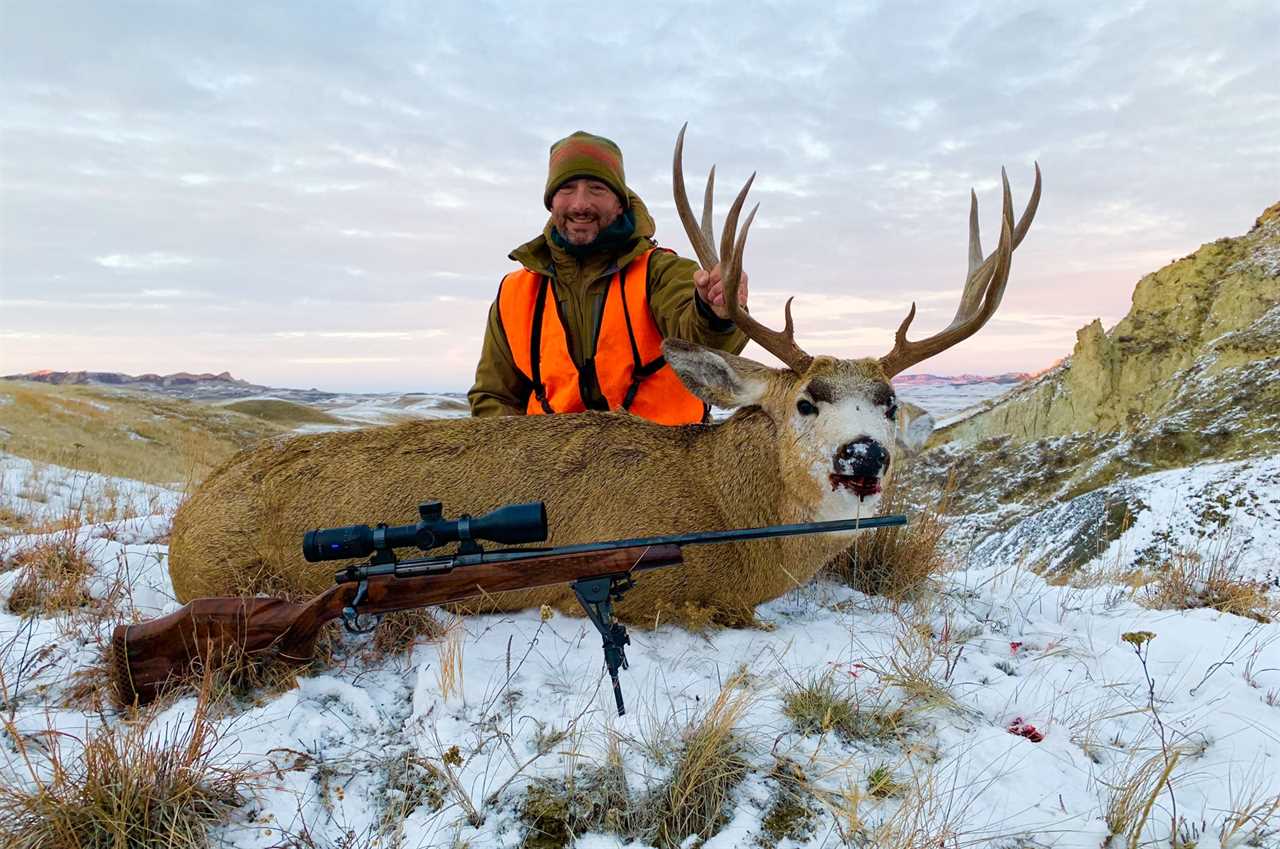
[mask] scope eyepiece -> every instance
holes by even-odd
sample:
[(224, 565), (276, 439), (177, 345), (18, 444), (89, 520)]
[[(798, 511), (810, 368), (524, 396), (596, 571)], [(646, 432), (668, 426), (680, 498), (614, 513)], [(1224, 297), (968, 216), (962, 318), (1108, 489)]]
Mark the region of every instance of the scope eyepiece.
[(444, 519), (435, 505), (432, 510), (420, 509), (423, 520), (415, 524), (396, 526), (379, 525), (375, 529), (366, 524), (311, 530), (304, 535), (302, 548), (304, 557), (309, 563), (365, 557), (377, 551), (413, 546), (426, 550), (450, 543), (486, 540), (507, 544), (516, 544), (545, 541), (548, 532), (545, 506), (542, 501), (522, 504), (506, 505), (480, 517), (463, 516), (455, 520)]

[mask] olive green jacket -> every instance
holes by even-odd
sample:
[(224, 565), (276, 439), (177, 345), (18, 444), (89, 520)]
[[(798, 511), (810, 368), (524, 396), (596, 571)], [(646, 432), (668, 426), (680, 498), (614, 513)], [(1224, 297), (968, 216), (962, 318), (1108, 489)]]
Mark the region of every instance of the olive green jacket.
[[(595, 352), (590, 350), (611, 276), (656, 244), (653, 238), (655, 223), (640, 198), (633, 193), (628, 196), (635, 221), (634, 237), (615, 250), (575, 259), (551, 240), (552, 225), (549, 221), (541, 235), (513, 250), (509, 257), (533, 272), (550, 277), (565, 323), (571, 358), (579, 369)], [(649, 259), (647, 293), (651, 312), (661, 334), (738, 354), (744, 348), (747, 339), (731, 322), (720, 319), (696, 298), (692, 278), (699, 265), (669, 252), (655, 252)], [(524, 415), (533, 386), (516, 367), (501, 323), (496, 298), (490, 310), (475, 382), (468, 395), (472, 416)], [(589, 409), (608, 409), (608, 404), (596, 384), (585, 390), (583, 400)]]

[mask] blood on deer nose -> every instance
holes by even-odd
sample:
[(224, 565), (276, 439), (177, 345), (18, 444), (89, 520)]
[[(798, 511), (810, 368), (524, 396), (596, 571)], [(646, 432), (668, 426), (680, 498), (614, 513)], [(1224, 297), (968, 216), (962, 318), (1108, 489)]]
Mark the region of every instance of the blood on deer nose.
[(877, 441), (867, 436), (863, 436), (849, 442), (839, 448), (834, 458), (834, 469), (837, 474), (862, 478), (873, 478), (878, 476), (889, 466), (890, 456), (887, 450)]

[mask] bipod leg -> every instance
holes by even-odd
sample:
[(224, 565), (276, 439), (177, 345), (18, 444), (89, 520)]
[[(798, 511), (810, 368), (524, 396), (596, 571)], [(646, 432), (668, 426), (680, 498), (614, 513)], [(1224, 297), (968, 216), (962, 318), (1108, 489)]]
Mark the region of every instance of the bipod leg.
[(576, 581), (570, 585), (585, 612), (602, 636), (605, 660), (610, 676), (619, 717), (625, 714), (625, 707), (617, 670), (629, 668), (624, 649), (630, 642), (625, 626), (613, 620), (612, 601), (621, 599), (623, 593), (635, 584), (629, 577), (604, 576)]

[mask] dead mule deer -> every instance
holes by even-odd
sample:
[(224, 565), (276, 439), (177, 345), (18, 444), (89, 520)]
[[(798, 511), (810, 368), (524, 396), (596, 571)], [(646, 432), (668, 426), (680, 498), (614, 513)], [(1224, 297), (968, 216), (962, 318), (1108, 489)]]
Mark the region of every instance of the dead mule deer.
[[(484, 513), (506, 503), (545, 500), (554, 544), (873, 515), (895, 448), (897, 406), (890, 377), (964, 340), (984, 325), (999, 306), (1009, 274), (1011, 255), (1031, 224), (1040, 194), (1039, 169), (1027, 208), (1015, 225), (1008, 181), (1003, 184), (1002, 226), (997, 249), (984, 258), (978, 236), (976, 195), (971, 205), (968, 278), (954, 319), (943, 331), (920, 341), (907, 340), (915, 305), (899, 327), (891, 352), (879, 358), (843, 359), (806, 354), (795, 341), (788, 301), (784, 331), (769, 330), (736, 305), (742, 255), (754, 208), (736, 232), (750, 180), (728, 211), (717, 254), (712, 232), (710, 177), (700, 225), (689, 206), (682, 174), (683, 129), (676, 143), (673, 172), (676, 207), (703, 268), (723, 263), (727, 303), (744, 332), (787, 365), (783, 370), (672, 338), (663, 343), (665, 355), (687, 386), (707, 403), (738, 410), (721, 423), (671, 427), (616, 413), (415, 421), (388, 427), (276, 439), (240, 453), (214, 472), (175, 516), (170, 557), (172, 580), (179, 599), (242, 593), (311, 594), (328, 587), (335, 569), (306, 564), (299, 553), (301, 536), (310, 528), (359, 523), (414, 521), (419, 500), (441, 499), (450, 515)], [(645, 575), (619, 606), (620, 618), (641, 624), (713, 615), (722, 621), (749, 619), (755, 606), (807, 581), (851, 540), (845, 534), (690, 548), (685, 567)], [(545, 603), (576, 610), (571, 592), (557, 587), (491, 599), (493, 609), (513, 609)]]

